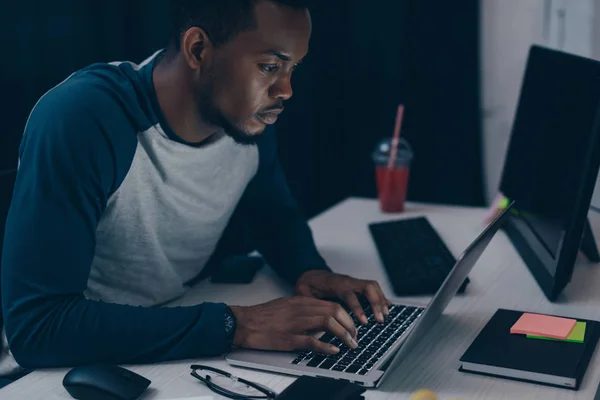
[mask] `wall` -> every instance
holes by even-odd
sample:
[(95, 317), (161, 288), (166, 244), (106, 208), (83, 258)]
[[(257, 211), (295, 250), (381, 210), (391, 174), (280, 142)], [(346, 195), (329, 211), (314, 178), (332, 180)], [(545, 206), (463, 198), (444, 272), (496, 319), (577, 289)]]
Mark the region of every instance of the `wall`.
[[(585, 56), (600, 56), (600, 0), (521, 0), (515, 1), (493, 0), (481, 0), (482, 39), (481, 43), (483, 128), (484, 162), (484, 170), (486, 185), (486, 197), (489, 203), (496, 194), (501, 175), (524, 70), (530, 45), (535, 43)], [(597, 190), (600, 202), (600, 190)]]

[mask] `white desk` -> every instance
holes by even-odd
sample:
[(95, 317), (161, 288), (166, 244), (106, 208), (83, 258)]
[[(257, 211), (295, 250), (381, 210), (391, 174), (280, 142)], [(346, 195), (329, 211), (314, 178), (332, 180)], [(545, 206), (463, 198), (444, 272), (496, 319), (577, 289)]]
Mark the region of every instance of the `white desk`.
[[(583, 261), (578, 265), (572, 281), (559, 301), (555, 303), (548, 302), (503, 232), (499, 232), (469, 276), (472, 281), (465, 294), (454, 298), (443, 316), (393, 376), (389, 377), (379, 390), (367, 392), (367, 399), (408, 399), (411, 393), (423, 387), (436, 391), (440, 400), (459, 399), (592, 399), (600, 379), (600, 371), (598, 350), (592, 359), (580, 390), (576, 392), (538, 385), (462, 373), (457, 370), (460, 357), (497, 308), (510, 308), (567, 315), (578, 318), (600, 319), (600, 266), (590, 265)], [(482, 229), (485, 210), (468, 208), (427, 206), (410, 204), (405, 214), (384, 216), (379, 211), (375, 200), (350, 199), (313, 219), (311, 225), (320, 252), (335, 271), (365, 278), (378, 280), (391, 300), (403, 301), (393, 297), (367, 228), (367, 222), (421, 215), (426, 215), (439, 232), (452, 252), (457, 256)], [(153, 381), (143, 400), (156, 400), (208, 395), (221, 399), (189, 375), (189, 366), (192, 362), (207, 364), (231, 371), (239, 376), (262, 383), (279, 392), (293, 381), (292, 377), (234, 368), (221, 359), (189, 361), (147, 366), (129, 367)], [(224, 286), (202, 282), (176, 305), (190, 305), (207, 300), (222, 301), (232, 304), (253, 304), (290, 294), (290, 290), (268, 269), (264, 269), (251, 286)], [(67, 370), (46, 370), (35, 372), (1, 390), (0, 399), (70, 399), (60, 382)], [(600, 216), (591, 215), (593, 227), (597, 235), (600, 230)], [(428, 298), (420, 298), (418, 302), (427, 303)]]

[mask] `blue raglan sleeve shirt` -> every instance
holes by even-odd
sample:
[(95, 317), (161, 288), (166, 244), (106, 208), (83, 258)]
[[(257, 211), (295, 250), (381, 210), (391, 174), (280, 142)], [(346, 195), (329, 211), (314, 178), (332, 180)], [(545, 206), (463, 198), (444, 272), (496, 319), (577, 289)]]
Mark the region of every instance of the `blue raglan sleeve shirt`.
[[(132, 113), (123, 113), (123, 109), (132, 99), (122, 98), (102, 85), (78, 85), (67, 82), (47, 93), (35, 107), (28, 121), (20, 148), (20, 166), (6, 225), (1, 274), (3, 316), (10, 349), (16, 361), (24, 368), (65, 367), (94, 363), (128, 364), (157, 362), (214, 356), (230, 350), (225, 337), (224, 318), (225, 304), (205, 303), (191, 307), (138, 307), (91, 300), (84, 296), (95, 254), (96, 230), (109, 200), (127, 176), (138, 141), (129, 130), (114, 128), (131, 126)], [(252, 228), (256, 246), (271, 266), (292, 283), (308, 269), (329, 269), (316, 250), (310, 230), (289, 189), (278, 159), (274, 130), (268, 129), (258, 143), (259, 169), (247, 187), (237, 208)], [(139, 91), (131, 90), (130, 95), (141, 98)]]
[(256, 246), (271, 267), (287, 280), (293, 283), (307, 270), (317, 269), (330, 270), (316, 249), (312, 234), (301, 211), (290, 190), (277, 154), (277, 143), (274, 129), (268, 128), (260, 139), (259, 143), (261, 168), (249, 186), (242, 201), (242, 206), (256, 236), (255, 240)]
[[(94, 255), (96, 227), (111, 194), (127, 173), (123, 159), (132, 158), (136, 140), (106, 127), (120, 125), (111, 118), (123, 118), (116, 101), (102, 101), (103, 96), (110, 96), (101, 89), (78, 92), (77, 86), (61, 85), (38, 103), (30, 117), (20, 149), (20, 166), (7, 221), (2, 263), (2, 297), (5, 326), (10, 348), (17, 362), (24, 368), (61, 367), (99, 362), (116, 363), (144, 363), (218, 355), (227, 350), (223, 318), (225, 304), (206, 303), (192, 307), (166, 308), (148, 308), (104, 303), (85, 299), (84, 295)], [(89, 102), (87, 96), (94, 96)]]

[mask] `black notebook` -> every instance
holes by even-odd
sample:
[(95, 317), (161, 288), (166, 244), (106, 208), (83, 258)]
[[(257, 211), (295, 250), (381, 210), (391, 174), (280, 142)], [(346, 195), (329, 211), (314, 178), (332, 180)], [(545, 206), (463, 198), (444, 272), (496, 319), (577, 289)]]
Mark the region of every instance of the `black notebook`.
[(461, 358), (461, 371), (476, 373), (550, 385), (577, 390), (580, 385), (598, 340), (600, 331), (600, 322), (578, 319), (587, 323), (583, 344), (579, 343), (528, 338), (524, 335), (511, 334), (510, 329), (522, 315), (524, 311), (518, 311), (499, 309), (486, 325), (468, 349)]

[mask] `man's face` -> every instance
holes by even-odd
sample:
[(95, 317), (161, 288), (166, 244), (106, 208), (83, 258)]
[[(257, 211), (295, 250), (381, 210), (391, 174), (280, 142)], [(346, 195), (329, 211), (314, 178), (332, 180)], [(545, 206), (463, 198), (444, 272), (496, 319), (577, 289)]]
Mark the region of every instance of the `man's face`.
[(308, 11), (291, 8), (266, 0), (256, 3), (255, 14), (257, 29), (241, 33), (225, 45), (212, 50), (209, 65), (204, 69), (196, 91), (201, 116), (205, 121), (224, 128), (228, 135), (239, 143), (246, 144), (254, 144), (267, 125), (275, 123), (279, 114), (283, 111), (283, 103), (292, 96), (291, 75), (296, 66), (307, 53), (311, 30), (311, 21)]

